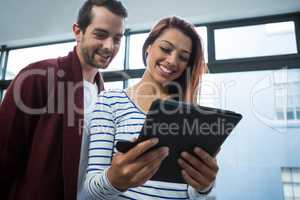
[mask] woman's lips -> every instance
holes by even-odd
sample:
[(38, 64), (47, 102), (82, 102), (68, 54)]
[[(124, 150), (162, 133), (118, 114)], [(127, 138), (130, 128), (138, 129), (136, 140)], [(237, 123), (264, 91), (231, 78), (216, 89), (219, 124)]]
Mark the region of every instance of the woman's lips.
[(159, 68), (162, 73), (166, 75), (171, 75), (175, 73), (175, 71), (167, 68), (168, 67), (166, 67), (162, 65), (158, 65)]

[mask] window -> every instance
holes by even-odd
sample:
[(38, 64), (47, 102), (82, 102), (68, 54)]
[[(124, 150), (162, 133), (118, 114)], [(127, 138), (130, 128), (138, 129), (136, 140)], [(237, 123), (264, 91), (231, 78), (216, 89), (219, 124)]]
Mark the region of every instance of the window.
[(299, 106), (295, 108), (296, 114), (296, 118), (299, 119), (300, 119), (300, 106)]
[(276, 116), (277, 120), (286, 121), (295, 121), (300, 122), (300, 118), (299, 114), (300, 108), (300, 72), (294, 70), (289, 72), (288, 74), (286, 70), (281, 70), (274, 73), (274, 80), (275, 108)]
[(115, 81), (113, 82), (104, 82), (104, 84), (105, 90), (116, 89), (118, 89), (122, 90), (123, 88), (123, 81)]
[(220, 29), (214, 30), (215, 38), (216, 60), (232, 59), (237, 58), (244, 58), (265, 56), (293, 54), (297, 53), (297, 47), (295, 31), (295, 25), (293, 21), (289, 21), (285, 22), (282, 22), (248, 26)]
[(4, 53), (2, 51), (0, 47), (0, 81), (2, 79), (4, 74), (3, 73), (3, 59), (4, 61), (3, 57)]
[(203, 26), (201, 27), (196, 27), (196, 30), (198, 34), (199, 34), (202, 40), (202, 44), (204, 49), (203, 52), (204, 50), (204, 56), (206, 64), (208, 62), (208, 58), (207, 43), (207, 28)]
[(136, 69), (145, 68), (142, 57), (142, 49), (144, 42), (146, 39), (149, 33), (144, 33), (142, 34), (134, 34), (130, 35), (130, 39), (129, 60), (129, 69)]
[[(28, 64), (45, 59), (54, 58), (61, 56), (66, 56), (69, 52), (73, 50), (73, 48), (76, 44), (76, 42), (70, 42), (66, 43), (49, 45), (34, 47), (20, 49), (12, 50), (9, 53), (8, 61), (5, 79), (8, 80), (13, 79), (21, 69), (27, 66)], [(118, 53), (112, 61), (107, 69), (100, 71), (105, 71), (124, 70), (124, 63), (125, 41), (123, 36), (120, 48)]]
[(281, 176), (283, 188), (283, 192), (284, 200), (300, 200), (300, 168), (295, 168), (285, 167), (281, 169)]
[(67, 55), (69, 51), (72, 51), (74, 46), (75, 46), (75, 42), (69, 42), (67, 43), (57, 44), (42, 46), (26, 48), (21, 49), (11, 50), (9, 53), (7, 66), (5, 78), (7, 80), (13, 79), (21, 69), (25, 67), (29, 64), (37, 61), (45, 59), (54, 58), (61, 56)]
[(226, 92), (224, 88), (222, 88), (222, 84), (220, 83), (220, 79), (217, 75), (213, 74), (205, 74), (202, 78), (198, 94), (197, 99), (198, 104), (202, 106), (213, 107), (217, 107), (221, 108), (225, 101), (224, 97), (226, 96)]
[(290, 120), (288, 121), (296, 120), (300, 120), (299, 116), (300, 104), (300, 94), (298, 95), (290, 95), (286, 96), (280, 93), (275, 95), (275, 103), (276, 109), (275, 107), (276, 112), (277, 120)]
[[(150, 33), (144, 33), (140, 34), (134, 34), (130, 35), (130, 40), (129, 59), (129, 68), (132, 69), (136, 69), (145, 68), (142, 57), (142, 49), (144, 42), (149, 34)], [(207, 28), (205, 27), (196, 27), (196, 30), (197, 32), (201, 37), (203, 43), (204, 53), (206, 64), (208, 59), (207, 52)]]
[(1, 96), (1, 101), (0, 102), (4, 99), (6, 92), (6, 90), (3, 90), (0, 92)]

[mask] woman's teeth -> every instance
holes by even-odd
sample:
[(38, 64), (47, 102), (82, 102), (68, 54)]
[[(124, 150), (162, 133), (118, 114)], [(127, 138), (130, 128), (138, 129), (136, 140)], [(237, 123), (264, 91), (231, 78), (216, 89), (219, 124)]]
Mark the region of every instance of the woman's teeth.
[(174, 73), (173, 72), (173, 71), (168, 69), (165, 67), (161, 65), (159, 65), (160, 69), (164, 72), (170, 74)]

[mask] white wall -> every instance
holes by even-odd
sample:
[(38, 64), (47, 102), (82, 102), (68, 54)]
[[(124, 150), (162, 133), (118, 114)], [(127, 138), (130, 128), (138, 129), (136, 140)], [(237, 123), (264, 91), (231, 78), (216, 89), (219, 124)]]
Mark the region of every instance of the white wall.
[[(204, 22), (221, 21), (231, 19), (260, 16), (300, 11), (300, 0), (229, 0), (225, 1), (215, 0), (187, 0), (183, 1), (167, 0), (122, 0), (128, 9), (129, 15), (127, 22), (127, 27), (137, 29), (149, 28), (155, 21), (162, 17), (170, 15), (178, 15), (186, 18), (193, 22)], [(76, 20), (77, 12), (83, 1), (83, 0), (62, 1), (58, 0), (29, 0), (25, 1), (13, 0), (0, 1), (0, 45), (19, 45), (47, 41), (51, 41), (61, 39), (72, 38), (71, 27), (72, 23)]]

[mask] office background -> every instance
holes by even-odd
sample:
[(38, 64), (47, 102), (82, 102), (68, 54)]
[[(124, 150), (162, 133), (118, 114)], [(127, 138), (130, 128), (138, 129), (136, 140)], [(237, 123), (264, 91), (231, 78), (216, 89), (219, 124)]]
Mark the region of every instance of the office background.
[[(103, 72), (106, 88), (125, 88), (138, 81), (144, 70), (141, 54), (141, 48), (144, 40), (151, 26), (160, 18), (171, 15), (178, 15), (194, 23), (205, 45), (205, 56), (210, 72), (204, 77), (200, 94), (198, 98), (200, 104), (232, 110), (242, 113), (244, 118), (223, 146), (217, 158), (219, 163), (220, 169), (216, 184), (216, 193), (210, 195), (210, 199), (224, 200), (300, 200), (300, 41), (300, 0), (229, 0), (225, 1), (209, 0), (188, 0), (184, 1), (164, 0), (122, 0), (129, 12), (129, 16), (125, 23), (127, 27), (120, 51), (110, 67)], [(11, 0), (0, 3), (0, 99), (5, 95), (5, 90), (18, 72), (29, 63), (43, 59), (65, 55), (72, 49), (75, 44), (71, 31), (71, 27), (74, 22), (82, 0), (64, 1), (29, 0), (25, 2)]]

